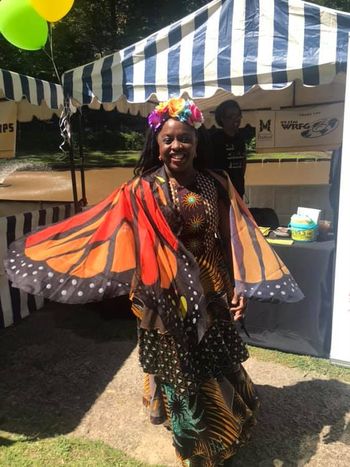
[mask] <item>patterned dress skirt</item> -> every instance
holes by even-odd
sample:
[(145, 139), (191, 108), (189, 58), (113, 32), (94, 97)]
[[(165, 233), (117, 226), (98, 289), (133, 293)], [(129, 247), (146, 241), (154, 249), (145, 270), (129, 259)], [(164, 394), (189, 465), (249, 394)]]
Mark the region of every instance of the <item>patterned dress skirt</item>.
[(173, 187), (173, 201), (177, 203), (184, 229), (179, 237), (195, 257), (199, 266), (201, 284), (205, 292), (210, 325), (199, 343), (196, 338), (195, 327), (186, 329), (189, 348), (184, 349), (161, 326), (153, 325), (158, 322), (151, 309), (136, 313), (140, 319), (139, 336), (140, 363), (145, 373), (143, 402), (149, 410), (151, 422), (155, 424), (164, 424), (172, 433), (174, 447), (182, 465), (208, 467), (221, 465), (225, 460), (233, 456), (239, 447), (245, 444), (249, 437), (259, 403), (253, 384), (241, 363), (248, 358), (248, 352), (236, 329), (236, 325), (229, 310), (229, 301), (232, 294), (232, 286), (222, 251), (215, 235), (219, 222), (217, 194), (214, 183), (204, 175), (200, 175), (192, 187)]
[(165, 383), (161, 385), (153, 375), (145, 375), (143, 402), (150, 412), (151, 421), (158, 424), (163, 423), (172, 431), (173, 443), (177, 455), (182, 465), (208, 467), (222, 465), (225, 460), (233, 456), (239, 447), (243, 446), (249, 438), (251, 430), (255, 423), (255, 415), (259, 404), (253, 384), (242, 365), (237, 365), (236, 369), (229, 374), (220, 378), (211, 378), (201, 384), (197, 393), (190, 396), (184, 396), (177, 393), (171, 385)]

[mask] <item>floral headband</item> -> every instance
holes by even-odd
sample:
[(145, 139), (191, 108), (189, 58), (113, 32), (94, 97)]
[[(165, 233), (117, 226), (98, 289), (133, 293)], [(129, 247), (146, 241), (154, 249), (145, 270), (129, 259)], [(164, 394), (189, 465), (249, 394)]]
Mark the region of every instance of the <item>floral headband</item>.
[(197, 129), (201, 126), (204, 121), (204, 118), (202, 113), (193, 101), (182, 98), (170, 98), (169, 100), (159, 103), (152, 112), (148, 115), (148, 123), (154, 132), (156, 132), (160, 129), (164, 122), (170, 118), (174, 118), (190, 125)]

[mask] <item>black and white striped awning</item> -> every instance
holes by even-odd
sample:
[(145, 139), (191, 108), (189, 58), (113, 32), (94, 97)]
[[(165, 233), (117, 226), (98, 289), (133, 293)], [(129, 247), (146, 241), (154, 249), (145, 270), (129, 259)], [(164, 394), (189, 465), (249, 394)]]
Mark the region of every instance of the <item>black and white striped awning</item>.
[(39, 106), (45, 103), (48, 108), (57, 110), (63, 107), (63, 91), (61, 85), (41, 80), (6, 70), (0, 69), (0, 91), (2, 96), (8, 100), (19, 102), (25, 97), (31, 105)]
[(0, 68), (0, 99), (17, 102), (17, 120), (21, 122), (26, 122), (31, 121), (33, 117), (43, 120), (49, 120), (55, 114), (60, 117), (63, 108), (64, 100), (63, 89), (60, 84), (53, 83), (6, 70)]
[(80, 104), (89, 104), (94, 101), (105, 103), (115, 102), (123, 96), (128, 102), (137, 103), (146, 102), (152, 95), (161, 100), (186, 93), (193, 98), (207, 98), (212, 96), (220, 89), (240, 97), (256, 86), (267, 90), (284, 88), (297, 79), (305, 85), (317, 85), (331, 82), (338, 73), (346, 69), (348, 35), (350, 28), (350, 14), (336, 11), (299, 0), (214, 0), (195, 12), (133, 45), (99, 60), (66, 72), (63, 76), (65, 94)]

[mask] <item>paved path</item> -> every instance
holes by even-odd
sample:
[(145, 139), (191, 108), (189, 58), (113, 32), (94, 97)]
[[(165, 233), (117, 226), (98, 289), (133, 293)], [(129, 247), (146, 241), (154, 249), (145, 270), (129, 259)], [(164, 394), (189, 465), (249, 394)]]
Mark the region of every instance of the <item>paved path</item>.
[[(307, 465), (317, 467), (348, 467), (350, 463), (350, 387), (338, 382), (303, 375), (300, 371), (286, 368), (277, 364), (250, 359), (245, 366), (258, 388), (262, 401), (262, 406), (259, 423), (255, 430), (250, 444), (239, 453), (234, 464), (246, 467), (265, 466), (297, 466)], [(134, 349), (117, 373), (74, 431), (76, 435), (102, 440), (136, 458), (147, 462), (175, 466), (176, 462), (169, 433), (162, 426), (152, 426), (148, 421), (147, 412), (141, 407), (140, 392), (142, 377), (137, 360), (137, 349)]]
[[(71, 175), (69, 171), (34, 171), (30, 172), (20, 171), (12, 174), (6, 180), (7, 187), (0, 188), (0, 200), (55, 201), (70, 201), (73, 199), (72, 190)], [(118, 186), (132, 177), (133, 169), (129, 168), (108, 168), (104, 169), (87, 170), (85, 173), (87, 196), (90, 204), (94, 204), (104, 198)], [(80, 172), (77, 171), (76, 176), (78, 188), (78, 198), (81, 198), (81, 193)]]

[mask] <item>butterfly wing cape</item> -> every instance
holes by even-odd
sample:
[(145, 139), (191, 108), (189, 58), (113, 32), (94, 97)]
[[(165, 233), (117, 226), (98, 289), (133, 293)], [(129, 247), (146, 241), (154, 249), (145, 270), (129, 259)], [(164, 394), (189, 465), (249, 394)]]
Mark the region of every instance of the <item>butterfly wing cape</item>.
[(227, 174), (223, 171), (224, 177), (211, 171), (212, 176), (216, 178), (228, 193), (230, 201), (229, 216), (231, 247), (235, 285), (237, 293), (261, 301), (270, 301), (275, 303), (300, 301), (304, 296), (296, 282), (283, 262), (264, 237), (250, 212), (236, 191)]
[[(166, 329), (173, 334), (179, 333), (188, 320), (197, 323), (199, 336), (203, 335), (208, 324), (204, 297), (199, 278), (199, 268), (193, 256), (175, 236), (165, 218), (161, 208), (170, 204), (169, 195), (166, 189), (166, 175), (162, 172), (150, 181), (143, 178), (137, 178), (120, 187), (107, 198), (87, 211), (31, 234), (11, 244), (5, 266), (13, 286), (32, 294), (40, 294), (51, 300), (67, 303), (84, 303), (128, 294), (132, 300), (139, 300), (146, 306), (157, 311)], [(287, 269), (263, 237), (243, 203), (240, 203), (230, 182), (218, 178), (228, 191), (231, 200), (230, 213), (230, 228), (236, 289), (246, 296), (262, 300), (291, 302), (300, 300), (303, 295)]]
[[(66, 303), (84, 303), (129, 294), (130, 298), (139, 300), (147, 307), (158, 311), (165, 327), (175, 334), (185, 325), (185, 319), (198, 320), (199, 328), (205, 329), (205, 310), (197, 265), (193, 257), (176, 238), (166, 221), (153, 194), (151, 185), (142, 178), (137, 178), (113, 192), (108, 198), (92, 208), (73, 217), (32, 234), (11, 244), (5, 266), (13, 286), (32, 294), (40, 294), (51, 300)], [(160, 188), (159, 193), (163, 203), (168, 203)]]

